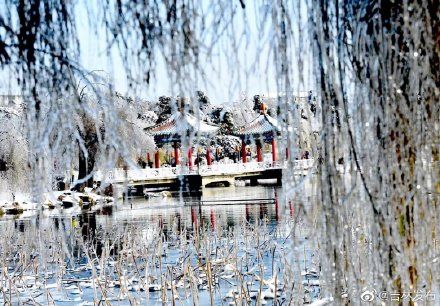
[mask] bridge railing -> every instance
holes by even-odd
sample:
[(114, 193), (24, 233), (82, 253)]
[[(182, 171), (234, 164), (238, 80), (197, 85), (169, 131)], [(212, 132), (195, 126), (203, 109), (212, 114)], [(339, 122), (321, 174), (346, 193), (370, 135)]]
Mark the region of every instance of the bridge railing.
[[(107, 171), (97, 171), (94, 178), (99, 181), (113, 182), (138, 181), (152, 179), (162, 180), (175, 178), (179, 175), (197, 174), (206, 175), (219, 175), (238, 174), (255, 172), (267, 170), (269, 169), (284, 168), (288, 166), (288, 164), (284, 162), (251, 162), (247, 163), (241, 163), (219, 164), (194, 166), (190, 167), (186, 166), (156, 168), (134, 169), (126, 170), (119, 168)], [(313, 165), (313, 159), (306, 160), (299, 160), (293, 161), (293, 167), (296, 169), (301, 169), (305, 170), (310, 169)]]
[(297, 169), (306, 170), (312, 168), (314, 164), (314, 159), (299, 159), (301, 160), (297, 160), (293, 161), (294, 168)]
[(262, 171), (272, 167), (271, 163), (263, 162), (251, 162), (249, 163), (239, 163), (221, 164), (205, 165), (200, 167), (199, 172), (201, 174), (216, 174), (220, 175), (225, 174), (233, 174), (238, 173), (253, 172)]
[(107, 171), (98, 171), (95, 176), (98, 181), (117, 182), (141, 180), (152, 178), (159, 179), (171, 179), (176, 177), (179, 173), (179, 168), (171, 167), (165, 167), (161, 168), (156, 168), (134, 169), (126, 170), (119, 168)]

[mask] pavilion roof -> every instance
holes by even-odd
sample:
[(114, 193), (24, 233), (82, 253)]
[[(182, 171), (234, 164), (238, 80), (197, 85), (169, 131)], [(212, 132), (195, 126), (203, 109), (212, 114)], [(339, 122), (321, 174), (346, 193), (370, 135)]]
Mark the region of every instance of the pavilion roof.
[(273, 118), (265, 113), (263, 113), (250, 122), (244, 126), (240, 127), (236, 132), (237, 135), (242, 136), (257, 136), (266, 134), (271, 133), (277, 133), (281, 132), (281, 128), (277, 120)]
[(186, 112), (177, 112), (169, 118), (163, 122), (157, 125), (145, 129), (154, 136), (170, 137), (174, 138), (178, 136), (190, 133), (196, 133), (200, 135), (205, 135), (215, 133), (219, 128), (219, 126), (207, 123)]

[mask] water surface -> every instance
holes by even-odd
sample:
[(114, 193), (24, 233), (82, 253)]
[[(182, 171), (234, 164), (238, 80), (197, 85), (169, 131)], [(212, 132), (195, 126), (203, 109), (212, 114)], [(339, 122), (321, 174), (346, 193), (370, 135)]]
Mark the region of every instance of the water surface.
[[(94, 290), (90, 282), (93, 277), (93, 271), (83, 250), (83, 245), (89, 246), (96, 257), (95, 269), (104, 267), (106, 277), (113, 282), (107, 293), (122, 306), (137, 301), (143, 304), (148, 301), (154, 304), (173, 301), (169, 289), (165, 295), (162, 291), (145, 294), (141, 287), (139, 279), (150, 274), (155, 276), (151, 283), (167, 284), (162, 278), (169, 274), (171, 279), (182, 270), (186, 263), (194, 269), (199, 269), (209, 261), (218, 262), (225, 261), (224, 267), (219, 266), (215, 268), (219, 275), (216, 279), (212, 300), (216, 304), (228, 304), (233, 300), (227, 298), (228, 292), (247, 283), (249, 292), (254, 295), (262, 288), (268, 291), (268, 283), (259, 287), (258, 276), (268, 280), (279, 277), (279, 287), (286, 286), (287, 280), (285, 262), (292, 262), (290, 282), (295, 278), (297, 283), (304, 283), (304, 278), (300, 273), (312, 267), (316, 270), (315, 253), (308, 240), (309, 228), (300, 214), (298, 201), (286, 201), (282, 188), (273, 186), (206, 188), (201, 197), (187, 197), (166, 193), (162, 196), (138, 197), (95, 211), (82, 212), (75, 209), (48, 211), (39, 214), (23, 216), (16, 218), (5, 217), (0, 219), (0, 226), (8, 232), (11, 238), (32, 237), (31, 230), (44, 228), (43, 232), (53, 232), (64, 237), (61, 243), (67, 256), (60, 256), (66, 269), (62, 278), (56, 278), (58, 272), (55, 264), (50, 268), (56, 271), (46, 279), (56, 302), (68, 305), (86, 304), (96, 299), (101, 299), (103, 294)], [(151, 241), (160, 245), (161, 251), (160, 267), (156, 255), (137, 257), (136, 261), (141, 267), (140, 275), (122, 254), (128, 250), (135, 250), (136, 246), (126, 246), (131, 239), (140, 243)], [(196, 301), (193, 292), (187, 293), (188, 289), (178, 289), (175, 294), (180, 296), (180, 302), (190, 305), (197, 301), (203, 305), (212, 301), (206, 284), (202, 282), (204, 273), (198, 271), (199, 282)], [(31, 296), (43, 303), (47, 302), (47, 297), (41, 293), (45, 287), (30, 284), (31, 292), (20, 292), (25, 300)], [(292, 300), (287, 287), (280, 291), (279, 300)], [(319, 289), (315, 283), (307, 290), (312, 298), (317, 296)], [(132, 278), (127, 284), (118, 284), (121, 272)], [(9, 262), (10, 278), (17, 268), (18, 260)], [(236, 271), (227, 273), (227, 267), (237, 264)], [(115, 273), (115, 261), (123, 268)], [(247, 239), (262, 239), (260, 243)], [(235, 254), (227, 253), (229, 247)], [(81, 294), (76, 291), (75, 286), (79, 287)], [(63, 283), (54, 286), (61, 279)], [(259, 272), (249, 273), (258, 268)], [(100, 259), (106, 261), (98, 265)], [(161, 238), (156, 239), (158, 231)], [(245, 278), (239, 279), (238, 274)]]

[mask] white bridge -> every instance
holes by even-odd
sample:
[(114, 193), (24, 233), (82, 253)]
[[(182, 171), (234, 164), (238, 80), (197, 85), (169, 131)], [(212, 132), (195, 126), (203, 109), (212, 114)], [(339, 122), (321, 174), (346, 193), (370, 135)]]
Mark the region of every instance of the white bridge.
[(312, 168), (314, 163), (314, 159), (308, 159), (304, 160), (297, 160), (290, 162), (259, 162), (239, 163), (219, 164), (194, 166), (190, 167), (186, 166), (153, 168), (137, 169), (133, 169), (125, 170), (120, 168), (103, 172), (99, 170), (95, 176), (95, 180), (107, 183), (118, 184), (126, 184), (130, 186), (151, 185), (161, 185), (174, 184), (183, 179), (188, 178), (200, 181), (199, 186), (206, 186), (215, 183), (223, 182), (227, 185), (231, 185), (235, 179), (270, 179), (272, 178), (281, 179), (282, 173), (290, 169), (291, 173), (296, 174), (302, 174)]

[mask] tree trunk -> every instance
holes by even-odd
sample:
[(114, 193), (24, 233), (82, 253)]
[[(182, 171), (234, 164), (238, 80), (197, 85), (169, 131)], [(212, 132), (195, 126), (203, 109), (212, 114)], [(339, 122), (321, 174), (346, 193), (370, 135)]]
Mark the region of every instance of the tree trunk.
[[(87, 156), (86, 156), (81, 148), (79, 150), (79, 165), (78, 182), (87, 177), (91, 174), (94, 167), (95, 161), (95, 151), (92, 144), (86, 144)], [(74, 188), (75, 190), (82, 191), (86, 187), (93, 187), (93, 175), (91, 175), (85, 182), (81, 182), (76, 184)]]
[[(87, 150), (88, 152), (88, 157), (86, 157), (84, 153), (81, 149), (79, 152), (79, 167), (78, 180), (81, 180), (88, 176), (92, 171), (95, 164), (95, 157), (90, 154), (92, 150)], [(83, 185), (80, 187), (93, 187), (93, 175), (91, 175), (87, 180), (87, 181), (76, 185)]]

